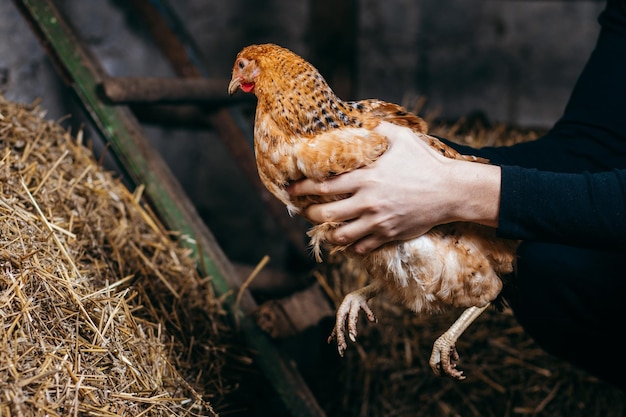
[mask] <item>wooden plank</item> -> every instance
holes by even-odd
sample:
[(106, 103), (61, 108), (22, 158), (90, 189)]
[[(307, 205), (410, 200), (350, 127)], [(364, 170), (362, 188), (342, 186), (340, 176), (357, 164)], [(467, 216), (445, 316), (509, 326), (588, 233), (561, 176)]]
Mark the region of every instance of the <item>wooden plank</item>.
[[(218, 295), (236, 294), (241, 282), (232, 265), (223, 253), (214, 238), (197, 213), (194, 206), (161, 157), (151, 146), (144, 136), (140, 125), (128, 107), (114, 105), (100, 101), (98, 89), (106, 74), (58, 12), (50, 0), (13, 0), (31, 25), (65, 80), (73, 89), (130, 179), (136, 184), (145, 185), (145, 195), (157, 214), (169, 229), (182, 232), (181, 243), (191, 248), (199, 258), (199, 268), (212, 278), (212, 283)], [(239, 305), (235, 305), (234, 296), (226, 297), (226, 303), (234, 320), (240, 324), (240, 329), (248, 346), (258, 351), (257, 363), (278, 394), (285, 408), (294, 416), (324, 416), (301, 376), (293, 366), (283, 360), (268, 337), (258, 327), (249, 313), (256, 309), (256, 304), (249, 292), (245, 291)]]

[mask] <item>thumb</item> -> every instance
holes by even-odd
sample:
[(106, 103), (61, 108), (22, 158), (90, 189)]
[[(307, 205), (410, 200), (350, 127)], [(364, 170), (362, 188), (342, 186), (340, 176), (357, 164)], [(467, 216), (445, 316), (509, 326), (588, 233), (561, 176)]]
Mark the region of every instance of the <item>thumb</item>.
[(389, 122), (383, 121), (374, 129), (374, 131), (388, 138), (393, 140), (395, 138), (402, 140), (407, 140), (411, 139), (413, 140), (418, 139), (418, 134), (408, 127), (395, 124)]
[(382, 122), (373, 130), (380, 134), (387, 137), (391, 146), (393, 146), (393, 142), (398, 141), (411, 141), (415, 142), (424, 149), (428, 149), (428, 152), (439, 153), (434, 150), (433, 143), (437, 143), (440, 141), (434, 137), (424, 133), (415, 132), (411, 128), (394, 124), (389, 122)]

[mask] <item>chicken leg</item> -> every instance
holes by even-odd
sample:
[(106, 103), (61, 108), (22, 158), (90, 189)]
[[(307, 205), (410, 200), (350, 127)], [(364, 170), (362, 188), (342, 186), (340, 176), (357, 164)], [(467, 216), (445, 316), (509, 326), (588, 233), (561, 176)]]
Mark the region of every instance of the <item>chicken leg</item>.
[(474, 306), (466, 309), (456, 321), (451, 325), (449, 329), (434, 342), (433, 348), (429, 362), (432, 369), (435, 374), (440, 375), (445, 374), (459, 380), (465, 379), (463, 372), (456, 369), (456, 362), (460, 359), (455, 346), (458, 339), (462, 334), (476, 318), (481, 315), (490, 304), (480, 307)]
[(351, 341), (355, 343), (357, 334), (357, 324), (359, 312), (362, 309), (366, 314), (367, 319), (371, 322), (376, 322), (377, 320), (374, 314), (367, 303), (367, 301), (377, 295), (380, 290), (375, 286), (371, 284), (347, 294), (344, 298), (337, 311), (336, 316), (336, 322), (331, 334), (328, 338), (328, 344), (336, 337), (339, 355), (343, 357), (347, 346), (345, 335), (346, 320), (347, 322), (348, 334)]

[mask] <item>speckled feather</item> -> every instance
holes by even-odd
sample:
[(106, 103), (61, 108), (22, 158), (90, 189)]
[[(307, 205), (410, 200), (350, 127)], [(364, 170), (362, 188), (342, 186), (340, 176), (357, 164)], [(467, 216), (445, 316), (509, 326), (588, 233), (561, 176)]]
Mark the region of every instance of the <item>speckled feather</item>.
[[(255, 153), (260, 177), (264, 185), (287, 206), (290, 213), (297, 213), (313, 201), (326, 201), (320, 197), (291, 200), (285, 189), (290, 182), (307, 177), (317, 181), (369, 165), (385, 152), (388, 146), (386, 138), (373, 130), (380, 122), (385, 121), (408, 127), (419, 133), (427, 133), (427, 125), (422, 119), (396, 104), (373, 99), (351, 102), (343, 101), (335, 95), (322, 76), (311, 64), (291, 51), (273, 44), (247, 46), (237, 55), (229, 92), (242, 85), (257, 96), (254, 132)], [(483, 306), (496, 299), (502, 288), (501, 276), (513, 270), (515, 242), (496, 239), (491, 229), (468, 223), (457, 223), (437, 227), (417, 239), (387, 244), (364, 257), (347, 250), (347, 255), (359, 260), (370, 274), (374, 293), (384, 292), (417, 312), (440, 312), (450, 307)], [(324, 241), (324, 234), (339, 224), (325, 224), (313, 226), (309, 233), (314, 251), (319, 261), (322, 245), (333, 251), (349, 249), (345, 247), (329, 247)], [(429, 145), (447, 157), (480, 162), (488, 162), (472, 156), (460, 154), (434, 137), (420, 135)]]

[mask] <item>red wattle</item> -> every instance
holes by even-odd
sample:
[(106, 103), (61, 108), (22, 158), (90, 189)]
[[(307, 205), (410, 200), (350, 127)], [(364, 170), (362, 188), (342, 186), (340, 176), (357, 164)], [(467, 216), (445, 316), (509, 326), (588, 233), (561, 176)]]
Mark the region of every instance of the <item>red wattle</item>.
[(246, 92), (247, 93), (251, 92), (254, 88), (255, 87), (255, 83), (253, 82), (249, 82), (247, 83), (242, 83), (241, 86), (242, 91)]

